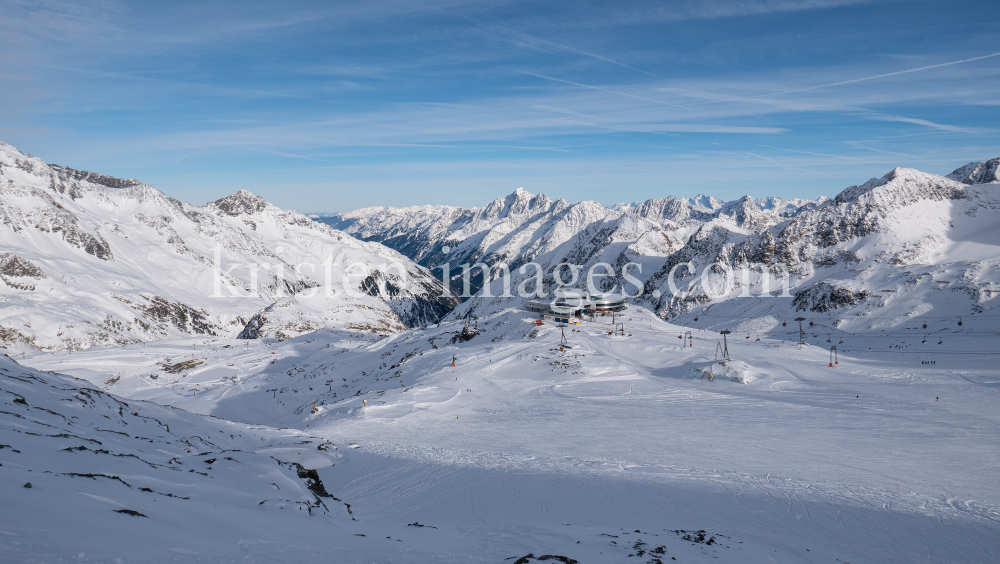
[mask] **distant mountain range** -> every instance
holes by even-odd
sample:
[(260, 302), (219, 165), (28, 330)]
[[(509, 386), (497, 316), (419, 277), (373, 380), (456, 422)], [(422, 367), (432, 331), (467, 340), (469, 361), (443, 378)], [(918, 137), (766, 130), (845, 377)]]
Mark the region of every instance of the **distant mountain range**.
[[(825, 199), (813, 201), (745, 197), (729, 203), (704, 195), (683, 199), (671, 197), (608, 207), (592, 201), (570, 204), (564, 199), (553, 200), (544, 195), (534, 195), (520, 188), (513, 193), (480, 208), (465, 208), (446, 206), (417, 206), (405, 208), (374, 207), (338, 214), (314, 216), (316, 220), (366, 241), (377, 241), (406, 255), (432, 270), (445, 263), (452, 265), (481, 262), (491, 265), (506, 263), (513, 269), (554, 251), (573, 239), (600, 231), (605, 236), (603, 241), (588, 246), (605, 258), (617, 249), (620, 254), (631, 247), (642, 255), (664, 256), (678, 249), (683, 237), (694, 227), (719, 218), (730, 218), (739, 225), (749, 227), (773, 224), (821, 204)], [(482, 278), (478, 271), (473, 275), (472, 294), (482, 287)], [(652, 240), (641, 240), (646, 233), (658, 233)], [(460, 274), (456, 274), (453, 283), (461, 284)], [(569, 252), (579, 259), (580, 252)]]
[[(877, 316), (894, 325), (914, 314), (973, 315), (991, 309), (1000, 289), (1000, 185), (997, 179), (998, 159), (967, 164), (945, 177), (902, 168), (843, 191), (834, 198), (811, 200), (745, 197), (727, 202), (708, 196), (681, 199), (670, 197), (607, 207), (590, 200), (574, 204), (521, 190), (473, 209), (446, 206), (372, 207), (315, 219), (361, 239), (389, 246), (439, 274), (441, 265), (449, 263), (452, 290), (462, 292), (460, 264), (481, 262), (491, 267), (490, 289), (484, 293), (481, 269), (473, 270), (471, 293), (478, 295), (453, 311), (451, 317), (479, 315), (522, 304), (524, 299), (496, 297), (503, 292), (498, 267), (505, 264), (511, 269), (511, 288), (533, 276), (533, 269), (519, 274), (518, 268), (533, 261), (544, 266), (546, 292), (559, 286), (552, 274), (561, 262), (582, 265), (583, 274), (600, 262), (609, 263), (617, 274), (599, 279), (598, 290), (637, 293), (638, 288), (622, 275), (622, 267), (634, 262), (628, 273), (642, 284), (642, 294), (632, 300), (667, 317), (693, 317), (711, 310), (719, 323), (734, 324), (759, 316), (772, 326), (799, 311), (851, 313), (856, 317)], [(706, 290), (700, 282), (702, 271), (714, 263), (735, 268), (756, 265), (746, 280), (737, 275), (731, 292), (719, 297), (720, 285)], [(765, 299), (762, 269), (768, 271), (771, 295), (785, 282), (790, 286), (789, 300)], [(714, 267), (709, 275), (722, 276), (721, 267)], [(674, 293), (669, 284), (670, 271), (674, 271)], [(690, 262), (697, 270), (692, 274), (684, 264)]]

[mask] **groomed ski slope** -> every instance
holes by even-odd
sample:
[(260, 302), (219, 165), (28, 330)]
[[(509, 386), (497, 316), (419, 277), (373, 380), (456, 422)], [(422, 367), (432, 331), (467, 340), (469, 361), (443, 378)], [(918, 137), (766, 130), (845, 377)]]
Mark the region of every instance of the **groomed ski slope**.
[[(899, 335), (869, 337), (872, 351), (852, 350), (830, 368), (828, 345), (814, 339), (801, 349), (789, 340), (730, 334), (731, 372), (747, 383), (694, 377), (714, 362), (719, 334), (695, 329), (693, 347), (681, 347), (684, 327), (669, 325), (637, 306), (624, 315), (626, 336), (610, 336), (610, 317), (564, 329), (570, 347), (560, 350), (560, 330), (550, 324), (536, 328), (529, 313), (510, 310), (478, 321), (462, 342), (463, 322), (407, 331), (379, 340), (326, 330), (279, 343), (220, 339), (179, 341), (18, 358), (25, 365), (72, 374), (114, 393), (248, 424), (293, 428), (337, 445), (348, 456), (316, 471), (330, 493), (350, 505), (356, 521), (343, 519), (311, 542), (289, 537), (246, 557), (251, 561), (312, 561), (312, 550), (352, 562), (511, 562), (527, 555), (558, 555), (584, 562), (733, 562), (995, 562), (1000, 556), (1000, 421), (996, 409), (1000, 385), (988, 331), (974, 331), (931, 346)], [(237, 560), (244, 555), (230, 537), (198, 555), (207, 561)], [(118, 554), (108, 547), (92, 556), (139, 561), (188, 561), (165, 553)], [(202, 365), (176, 373), (165, 372), (160, 365), (198, 359)], [(7, 514), (0, 522), (4, 531), (20, 531)], [(249, 518), (235, 511), (227, 519)]]

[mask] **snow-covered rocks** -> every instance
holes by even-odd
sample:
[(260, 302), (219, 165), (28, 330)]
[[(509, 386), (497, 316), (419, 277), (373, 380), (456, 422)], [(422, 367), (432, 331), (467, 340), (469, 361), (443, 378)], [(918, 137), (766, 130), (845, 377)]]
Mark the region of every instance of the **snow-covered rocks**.
[(747, 384), (753, 382), (759, 378), (762, 372), (759, 368), (752, 366), (745, 362), (736, 360), (732, 360), (708, 364), (700, 368), (695, 368), (691, 370), (690, 377), (709, 381), (724, 380), (742, 384)]

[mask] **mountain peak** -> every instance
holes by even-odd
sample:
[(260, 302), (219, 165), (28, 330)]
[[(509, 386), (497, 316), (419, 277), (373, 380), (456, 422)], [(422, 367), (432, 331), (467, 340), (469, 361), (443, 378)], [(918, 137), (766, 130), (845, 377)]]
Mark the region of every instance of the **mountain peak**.
[(848, 187), (834, 198), (833, 203), (837, 205), (856, 201), (863, 196), (876, 195), (884, 202), (892, 201), (900, 205), (920, 199), (952, 199), (964, 197), (961, 185), (952, 179), (922, 172), (911, 168), (897, 167), (880, 178), (873, 178), (864, 184)]
[(523, 188), (519, 187), (505, 198), (502, 203), (502, 207), (506, 210), (505, 213), (520, 214), (533, 211), (548, 206), (553, 201), (544, 194), (533, 194), (527, 191)]
[(724, 203), (723, 201), (713, 197), (702, 194), (699, 194), (694, 197), (681, 200), (693, 208), (700, 211), (713, 212), (719, 209)]
[(998, 177), (998, 167), (1000, 167), (1000, 158), (996, 158), (986, 161), (969, 163), (947, 175), (947, 178), (966, 184), (984, 184), (1000, 182), (1000, 177)]
[(235, 216), (257, 213), (263, 211), (272, 206), (267, 200), (242, 188), (227, 196), (210, 203), (209, 206), (213, 207), (226, 215)]

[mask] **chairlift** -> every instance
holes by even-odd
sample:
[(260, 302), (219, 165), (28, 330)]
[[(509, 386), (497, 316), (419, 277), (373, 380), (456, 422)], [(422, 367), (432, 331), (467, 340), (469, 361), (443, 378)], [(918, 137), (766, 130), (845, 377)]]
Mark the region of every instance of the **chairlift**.
[(943, 343), (943, 339), (939, 339), (939, 343), (937, 344), (941, 344)]

